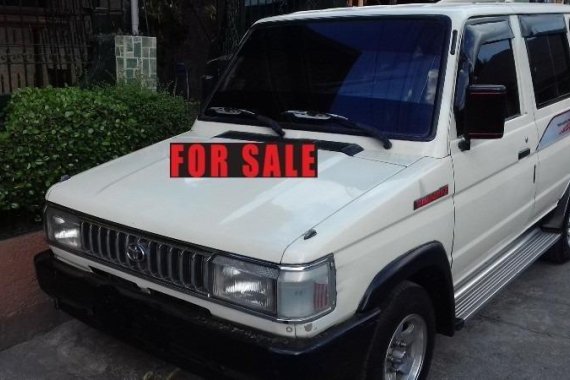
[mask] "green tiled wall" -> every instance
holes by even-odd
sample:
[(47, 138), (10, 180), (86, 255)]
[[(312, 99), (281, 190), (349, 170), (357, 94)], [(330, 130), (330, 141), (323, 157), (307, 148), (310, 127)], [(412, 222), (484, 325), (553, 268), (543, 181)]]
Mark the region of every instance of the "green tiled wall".
[(137, 80), (144, 84), (150, 88), (156, 89), (157, 85), (156, 54), (156, 38), (143, 36), (115, 35), (116, 70), (117, 82), (123, 81), (127, 82)]

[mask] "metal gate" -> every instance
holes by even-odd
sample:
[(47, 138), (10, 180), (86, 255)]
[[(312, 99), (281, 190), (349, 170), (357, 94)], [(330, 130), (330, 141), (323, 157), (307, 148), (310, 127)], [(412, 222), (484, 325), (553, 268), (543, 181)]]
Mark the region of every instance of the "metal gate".
[(338, 7), (346, 5), (346, 0), (272, 0), (244, 0), (245, 16), (245, 22), (247, 26), (252, 24), (259, 19), (266, 17), (294, 12), (303, 10), (324, 9), (322, 8)]
[(119, 12), (121, 20), (124, 6), (122, 0), (0, 0), (0, 96), (10, 94), (16, 89), (29, 86), (38, 87), (52, 86), (57, 87), (77, 84), (84, 74), (90, 60), (95, 26), (102, 24), (100, 15), (108, 15), (110, 21)]
[(218, 29), (222, 34), (220, 44), (220, 52), (225, 55), (230, 54), (234, 50), (245, 31), (256, 21), (262, 18), (304, 10), (319, 9), (346, 6), (346, 0), (217, 0), (218, 20)]

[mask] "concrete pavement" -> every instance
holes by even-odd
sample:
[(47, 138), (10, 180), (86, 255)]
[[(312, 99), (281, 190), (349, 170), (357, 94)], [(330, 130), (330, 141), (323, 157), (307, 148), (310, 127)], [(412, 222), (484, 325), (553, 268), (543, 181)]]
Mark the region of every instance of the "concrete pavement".
[[(438, 336), (430, 380), (449, 379), (565, 379), (570, 377), (570, 265), (556, 266), (538, 261), (474, 318), (453, 338)], [(159, 380), (198, 380), (199, 378), (100, 333), (76, 321), (70, 321), (43, 335), (0, 352), (0, 380), (54, 379), (109, 380), (130, 379)]]
[(559, 266), (539, 261), (532, 266), (516, 280), (505, 289), (453, 338), (438, 336), (435, 355), (430, 379), (570, 379), (570, 264)]

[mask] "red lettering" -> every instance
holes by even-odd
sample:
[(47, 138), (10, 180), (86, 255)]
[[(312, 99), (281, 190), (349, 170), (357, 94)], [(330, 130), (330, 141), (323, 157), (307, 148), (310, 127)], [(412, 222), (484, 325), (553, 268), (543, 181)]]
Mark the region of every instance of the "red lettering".
[(180, 177), (180, 167), (183, 163), (183, 159), (181, 154), (183, 153), (184, 149), (184, 144), (170, 144), (170, 177)]
[(259, 155), (259, 149), (258, 144), (245, 144), (242, 149), (242, 156), (244, 163), (242, 166), (242, 172), (245, 177), (257, 177), (259, 174), (259, 164), (255, 156)]
[(228, 177), (228, 165), (227, 161), (228, 155), (227, 146), (220, 144), (214, 144), (210, 146), (211, 160), (211, 177)]
[(191, 144), (188, 150), (188, 163), (187, 161), (189, 175), (192, 177), (203, 177), (205, 173), (206, 169), (206, 154), (204, 146), (200, 144)]
[[(316, 146), (310, 143), (292, 144), (271, 143), (267, 144), (247, 143), (224, 144), (220, 143), (171, 143), (170, 148), (170, 177), (194, 177), (199, 178), (207, 176), (214, 178), (238, 177), (291, 178), (316, 178), (318, 170), (317, 164), (318, 160)], [(229, 161), (233, 157), (235, 161)]]
[(303, 144), (301, 150), (302, 155), (301, 164), (301, 177), (316, 177), (316, 146), (311, 144)]
[(263, 177), (281, 177), (281, 173), (278, 146), (274, 144), (266, 144), (265, 155), (263, 165)]
[(286, 146), (285, 144), (285, 177), (297, 177), (299, 176), (297, 168), (295, 168), (295, 146), (291, 144), (287, 144)]

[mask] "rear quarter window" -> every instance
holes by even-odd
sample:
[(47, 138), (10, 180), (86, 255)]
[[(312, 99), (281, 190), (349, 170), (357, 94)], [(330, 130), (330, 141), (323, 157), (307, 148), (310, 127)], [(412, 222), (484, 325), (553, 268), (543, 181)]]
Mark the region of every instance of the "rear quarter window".
[(570, 56), (568, 39), (566, 33), (556, 33), (525, 37), (526, 42), (531, 72), (536, 103), (538, 108), (546, 106), (558, 100), (566, 98), (570, 96)]

